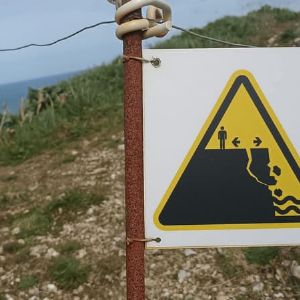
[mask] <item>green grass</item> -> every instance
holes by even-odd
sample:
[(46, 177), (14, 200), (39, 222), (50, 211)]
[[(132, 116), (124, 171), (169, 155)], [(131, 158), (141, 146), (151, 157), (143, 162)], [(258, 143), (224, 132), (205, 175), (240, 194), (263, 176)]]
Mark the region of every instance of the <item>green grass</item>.
[[(86, 210), (91, 206), (100, 204), (105, 200), (104, 196), (77, 190), (72, 190), (67, 192), (62, 196), (53, 200), (45, 206), (35, 207), (28, 212), (24, 214), (23, 213), (12, 217), (11, 223), (12, 227), (19, 227), (20, 229), (19, 238), (28, 238), (34, 236), (44, 235), (51, 231), (55, 231), (60, 230), (62, 224), (76, 218), (78, 212)], [(54, 227), (54, 221), (56, 222)]]
[(19, 283), (18, 286), (19, 289), (28, 289), (32, 287), (36, 284), (38, 283), (38, 278), (34, 275), (26, 275), (21, 278)]
[(88, 276), (89, 272), (89, 267), (80, 263), (78, 260), (70, 256), (61, 256), (56, 259), (49, 269), (49, 274), (51, 278), (56, 282), (59, 287), (63, 289), (68, 290), (76, 288), (80, 285), (87, 281)]
[(69, 240), (71, 241), (66, 241), (66, 242), (58, 246), (57, 249), (60, 253), (64, 255), (68, 255), (73, 253), (78, 250), (82, 248), (82, 246), (79, 241), (73, 240)]
[(33, 208), (28, 213), (19, 216), (15, 219), (13, 227), (19, 227), (21, 232), (17, 235), (21, 238), (27, 238), (31, 236), (44, 235), (50, 230), (52, 222), (52, 217), (46, 214), (45, 214), (43, 210), (39, 208)]
[(278, 256), (279, 252), (279, 248), (275, 247), (259, 247), (255, 248), (247, 248), (243, 250), (244, 252), (245, 257), (248, 262), (252, 264), (265, 265), (269, 264), (270, 262)]
[(99, 205), (104, 201), (104, 197), (90, 193), (83, 192), (79, 190), (73, 190), (67, 192), (61, 197), (52, 201), (45, 207), (44, 212), (50, 215), (55, 215), (60, 216), (56, 214), (60, 211), (64, 214), (64, 217), (68, 216), (71, 217), (75, 215), (78, 211), (86, 209), (92, 205)]

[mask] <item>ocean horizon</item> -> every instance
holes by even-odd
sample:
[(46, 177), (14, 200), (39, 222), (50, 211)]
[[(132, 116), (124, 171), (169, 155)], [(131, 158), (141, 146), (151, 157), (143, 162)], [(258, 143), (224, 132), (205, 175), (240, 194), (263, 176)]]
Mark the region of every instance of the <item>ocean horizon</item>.
[(6, 104), (8, 108), (9, 113), (13, 114), (17, 114), (19, 110), (21, 101), (22, 98), (26, 99), (30, 87), (31, 88), (36, 89), (57, 84), (58, 83), (80, 74), (80, 73), (84, 71), (75, 71), (77, 72), (72, 72), (55, 75), (49, 76), (33, 79), (22, 81), (4, 84), (0, 84), (0, 113), (2, 112), (5, 105)]

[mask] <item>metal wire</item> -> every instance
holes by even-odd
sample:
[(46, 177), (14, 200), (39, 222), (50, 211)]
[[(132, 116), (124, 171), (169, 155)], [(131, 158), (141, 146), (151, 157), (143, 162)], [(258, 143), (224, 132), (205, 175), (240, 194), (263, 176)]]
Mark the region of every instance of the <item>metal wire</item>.
[(215, 42), (220, 43), (227, 45), (238, 47), (249, 48), (256, 48), (256, 46), (243, 44), (231, 42), (215, 38), (204, 35), (199, 34), (189, 30), (183, 28), (175, 25), (171, 26), (175, 29), (176, 29), (194, 36), (199, 38)]
[[(108, 24), (112, 24), (116, 22), (113, 20), (111, 21), (105, 21), (101, 22), (88, 26), (85, 27), (69, 35), (56, 40), (55, 41), (43, 44), (33, 43), (28, 44), (20, 46), (13, 48), (8, 48), (0, 49), (0, 52), (9, 52), (16, 51), (31, 47), (44, 47), (51, 46), (60, 42), (64, 41), (73, 37), (84, 31), (103, 25)], [(253, 48), (257, 47), (256, 46), (237, 43), (231, 42), (208, 36), (199, 34), (176, 25), (172, 25), (173, 28), (189, 34), (199, 38), (223, 44), (238, 47)]]
[(68, 39), (82, 32), (99, 26), (102, 25), (115, 23), (115, 21), (103, 21), (90, 26), (87, 26), (69, 35), (62, 38), (56, 40), (52, 42), (43, 44), (32, 43), (21, 46), (14, 48), (12, 48), (0, 49), (0, 52), (7, 52), (16, 51), (27, 48), (32, 47), (42, 47), (51, 46), (58, 43)]

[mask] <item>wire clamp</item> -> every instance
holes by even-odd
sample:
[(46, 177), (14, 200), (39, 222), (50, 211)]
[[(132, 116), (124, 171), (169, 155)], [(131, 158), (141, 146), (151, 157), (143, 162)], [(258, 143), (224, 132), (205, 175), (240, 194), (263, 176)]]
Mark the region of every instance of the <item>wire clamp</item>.
[[(122, 5), (122, 1), (118, 0), (119, 1), (114, 1), (117, 9), (115, 17), (116, 22), (118, 25), (116, 32), (117, 37), (120, 39), (125, 35), (132, 32), (139, 31), (143, 31), (143, 40), (152, 37), (162, 37), (166, 35), (172, 28), (172, 14), (170, 6), (163, 0), (132, 0)], [(147, 18), (143, 18), (122, 23), (123, 18), (129, 14), (148, 5), (146, 17)]]
[(126, 240), (126, 244), (129, 245), (135, 242), (140, 242), (144, 243), (153, 242), (159, 243), (161, 242), (161, 238), (157, 237), (158, 238), (148, 238), (142, 239), (132, 238), (128, 238), (127, 236)]
[(161, 64), (161, 60), (159, 58), (153, 57), (151, 60), (147, 59), (146, 59), (142, 57), (131, 56), (123, 55), (123, 62), (125, 63), (131, 60), (142, 61), (140, 62), (146, 63), (150, 63), (156, 68), (158, 68)]

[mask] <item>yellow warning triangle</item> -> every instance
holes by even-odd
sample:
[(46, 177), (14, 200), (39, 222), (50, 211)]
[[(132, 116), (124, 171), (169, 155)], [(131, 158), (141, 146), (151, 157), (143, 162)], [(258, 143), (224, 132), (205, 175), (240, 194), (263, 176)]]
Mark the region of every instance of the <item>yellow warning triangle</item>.
[(154, 222), (159, 229), (168, 230), (219, 229), (270, 228), (300, 227), (300, 158), (252, 74), (244, 70), (239, 70), (232, 75), (225, 88), (163, 197), (154, 215)]

